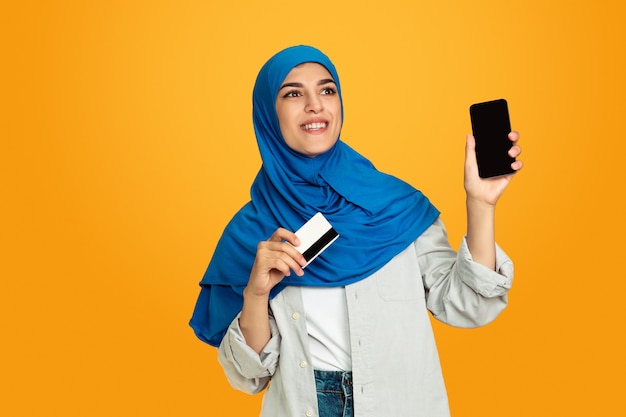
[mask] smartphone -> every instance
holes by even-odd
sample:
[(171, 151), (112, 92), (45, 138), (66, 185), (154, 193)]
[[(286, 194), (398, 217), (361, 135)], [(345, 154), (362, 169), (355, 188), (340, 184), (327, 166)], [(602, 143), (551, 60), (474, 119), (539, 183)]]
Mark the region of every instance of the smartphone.
[(476, 142), (476, 153), (479, 175), (482, 178), (489, 178), (516, 173), (510, 166), (516, 159), (509, 156), (508, 152), (513, 145), (508, 136), (511, 131), (510, 120), (507, 101), (503, 99), (496, 100), (472, 104), (470, 107), (470, 116), (473, 134)]

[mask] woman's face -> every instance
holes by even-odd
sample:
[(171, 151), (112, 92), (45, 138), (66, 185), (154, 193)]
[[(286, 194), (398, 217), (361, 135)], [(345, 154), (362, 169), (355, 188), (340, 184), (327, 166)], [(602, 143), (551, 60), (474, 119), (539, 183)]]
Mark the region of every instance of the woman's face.
[(336, 85), (329, 72), (322, 65), (315, 63), (304, 63), (293, 68), (283, 82), (278, 92), (276, 103), (276, 108), (281, 132), (288, 146), (295, 151), (310, 157), (314, 157), (328, 151), (336, 142), (339, 136), (342, 123), (341, 104)]

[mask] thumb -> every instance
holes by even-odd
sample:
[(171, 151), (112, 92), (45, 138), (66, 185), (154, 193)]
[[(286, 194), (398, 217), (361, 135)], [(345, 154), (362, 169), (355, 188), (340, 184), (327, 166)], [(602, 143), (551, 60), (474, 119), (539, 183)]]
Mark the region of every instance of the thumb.
[(476, 147), (475, 139), (472, 134), (467, 134), (466, 139), (465, 156), (465, 160), (466, 166), (474, 166), (477, 164), (476, 160), (475, 145)]

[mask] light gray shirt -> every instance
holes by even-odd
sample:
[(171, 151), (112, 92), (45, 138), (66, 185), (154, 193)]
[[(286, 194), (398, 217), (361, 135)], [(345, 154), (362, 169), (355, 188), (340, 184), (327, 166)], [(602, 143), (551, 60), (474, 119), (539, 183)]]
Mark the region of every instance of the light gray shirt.
[[(437, 319), (452, 326), (467, 328), (485, 325), (497, 317), (507, 304), (507, 293), (513, 280), (513, 265), (507, 255), (496, 245), (496, 272), (474, 262), (464, 238), (457, 254), (450, 246), (442, 221), (438, 219), (428, 230), (381, 269), (369, 277), (346, 287), (352, 363), (355, 417), (379, 417), (394, 416), (439, 417), (449, 416), (447, 396), (428, 311)], [(306, 323), (300, 287), (291, 286), (285, 289), (270, 301), (272, 337), (259, 356), (247, 345), (238, 324), (238, 317), (232, 322), (219, 348), (218, 358), (231, 385), (247, 393), (259, 393), (271, 382), (263, 400), (261, 417), (318, 417), (316, 389), (309, 348)]]

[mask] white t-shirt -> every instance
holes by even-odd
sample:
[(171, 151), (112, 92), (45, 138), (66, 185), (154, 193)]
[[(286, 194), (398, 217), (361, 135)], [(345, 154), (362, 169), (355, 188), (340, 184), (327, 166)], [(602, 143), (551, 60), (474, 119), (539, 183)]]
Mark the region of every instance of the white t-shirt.
[(348, 315), (345, 287), (302, 287), (301, 290), (304, 306), (312, 364), (314, 369), (335, 371), (339, 370), (350, 371), (352, 366), (350, 352), (351, 352)]

